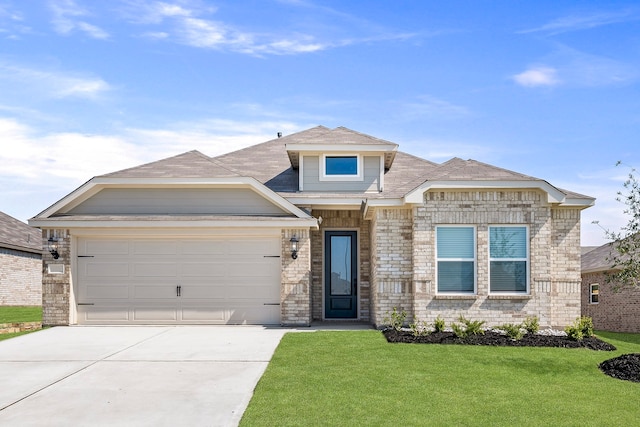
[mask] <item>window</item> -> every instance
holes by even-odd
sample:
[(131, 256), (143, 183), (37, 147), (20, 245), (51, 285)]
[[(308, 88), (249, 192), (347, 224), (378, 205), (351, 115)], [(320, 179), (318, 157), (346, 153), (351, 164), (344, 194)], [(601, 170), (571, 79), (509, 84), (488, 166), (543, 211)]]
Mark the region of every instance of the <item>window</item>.
[(589, 300), (590, 304), (598, 304), (599, 300), (599, 284), (591, 284), (590, 287), (590, 295)]
[(357, 156), (325, 156), (325, 175), (333, 176), (338, 175), (354, 176), (358, 175), (358, 160)]
[(436, 237), (437, 243), (436, 247), (437, 269), (437, 289), (439, 293), (474, 293), (476, 272), (475, 263), (476, 256), (475, 251), (475, 228), (467, 226), (444, 226), (436, 228)]
[(363, 181), (363, 158), (357, 154), (324, 154), (319, 157), (320, 181)]
[(528, 292), (528, 250), (527, 227), (523, 226), (494, 226), (489, 228), (490, 292), (501, 292), (524, 293)]

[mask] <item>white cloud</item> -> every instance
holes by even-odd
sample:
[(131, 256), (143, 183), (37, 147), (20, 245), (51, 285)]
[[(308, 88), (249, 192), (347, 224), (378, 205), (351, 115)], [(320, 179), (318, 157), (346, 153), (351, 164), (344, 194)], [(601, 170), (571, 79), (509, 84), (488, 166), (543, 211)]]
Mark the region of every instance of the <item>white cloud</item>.
[(572, 15), (556, 19), (539, 27), (538, 27), (517, 32), (521, 34), (532, 33), (545, 33), (550, 35), (554, 35), (574, 31), (585, 30), (618, 23), (638, 20), (640, 17), (628, 10), (627, 11), (603, 13), (598, 13), (579, 15)]
[(554, 68), (542, 66), (537, 66), (529, 69), (521, 73), (512, 76), (513, 80), (518, 84), (527, 87), (550, 86), (558, 85), (560, 81), (557, 76), (557, 72)]
[(76, 4), (74, 0), (49, 0), (49, 7), (52, 12), (52, 24), (56, 32), (60, 34), (67, 35), (77, 30), (84, 32), (89, 36), (96, 39), (107, 39), (111, 36), (107, 32), (100, 28), (83, 20), (78, 18), (88, 16), (88, 12)]
[(0, 62), (0, 78), (7, 81), (12, 81), (24, 84), (27, 91), (37, 93), (37, 96), (43, 96), (55, 98), (66, 98), (70, 97), (87, 98), (93, 99), (105, 93), (111, 89), (110, 85), (101, 78), (62, 73), (57, 71), (41, 70)]

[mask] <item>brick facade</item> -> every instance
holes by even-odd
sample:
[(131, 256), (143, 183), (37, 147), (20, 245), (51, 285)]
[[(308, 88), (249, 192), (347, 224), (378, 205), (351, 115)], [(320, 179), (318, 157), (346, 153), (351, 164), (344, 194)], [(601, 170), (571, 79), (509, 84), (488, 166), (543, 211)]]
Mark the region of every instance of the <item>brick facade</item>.
[[(611, 283), (607, 283), (607, 279), (604, 272), (599, 272), (595, 273), (587, 273), (582, 275), (582, 292), (581, 297), (582, 315), (592, 317), (595, 329), (617, 332), (625, 332), (640, 333), (640, 288), (620, 288), (617, 291)], [(598, 304), (590, 304), (590, 284), (599, 284)]]
[[(282, 250), (281, 259), (282, 263), (281, 284), (281, 321), (283, 325), (297, 325), (308, 326), (311, 321), (311, 283), (310, 278), (311, 246), (308, 229), (282, 230)], [(290, 239), (294, 236), (299, 240), (297, 259), (292, 259)]]
[(365, 321), (370, 321), (371, 317), (370, 294), (370, 258), (371, 254), (370, 221), (364, 220), (360, 211), (344, 210), (313, 210), (312, 215), (317, 218), (322, 217), (322, 222), (317, 230), (311, 230), (311, 272), (312, 294), (312, 320), (323, 320), (323, 314), (324, 276), (323, 270), (324, 260), (324, 232), (328, 230), (350, 230), (357, 231), (358, 239), (359, 257), (358, 274), (359, 278), (358, 283), (358, 320)]
[(29, 252), (19, 251), (11, 249), (0, 248), (0, 306), (17, 306), (21, 305), (32, 306), (38, 306), (42, 304), (42, 255)]
[[(474, 191), (429, 191), (425, 193), (424, 204), (411, 209), (376, 209), (372, 227), (372, 281), (374, 290), (372, 322), (378, 326), (394, 307), (406, 309), (409, 317), (432, 322), (439, 315), (449, 323), (463, 315), (468, 318), (484, 320), (490, 325), (521, 322), (528, 316), (538, 316), (541, 326), (563, 327), (580, 315), (580, 294), (579, 209), (558, 209), (546, 204), (546, 193), (534, 190), (515, 191), (511, 190), (494, 191), (478, 190)], [(529, 227), (530, 243), (530, 290), (528, 295), (489, 295), (488, 229), (489, 225), (525, 225)], [(475, 226), (477, 235), (476, 267), (477, 275), (477, 291), (475, 295), (436, 295), (435, 226), (455, 224)]]
[[(43, 315), (42, 325), (47, 326), (70, 325), (71, 271), (71, 261), (70, 244), (71, 238), (68, 230), (49, 230), (43, 229), (42, 235), (43, 239), (43, 247), (47, 247), (47, 241), (50, 236), (55, 236), (58, 240), (58, 247), (59, 259), (54, 259), (52, 255), (47, 252), (43, 255), (42, 266), (42, 293)], [(59, 273), (60, 269), (61, 266), (64, 271)]]

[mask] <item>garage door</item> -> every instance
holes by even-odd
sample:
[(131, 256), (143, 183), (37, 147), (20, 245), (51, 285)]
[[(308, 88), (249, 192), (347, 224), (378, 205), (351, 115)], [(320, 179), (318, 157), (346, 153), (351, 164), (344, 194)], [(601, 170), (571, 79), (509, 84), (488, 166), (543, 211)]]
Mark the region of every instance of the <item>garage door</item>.
[(269, 237), (202, 239), (125, 239), (79, 238), (77, 268), (78, 273), (76, 298), (79, 324), (280, 324), (280, 238)]

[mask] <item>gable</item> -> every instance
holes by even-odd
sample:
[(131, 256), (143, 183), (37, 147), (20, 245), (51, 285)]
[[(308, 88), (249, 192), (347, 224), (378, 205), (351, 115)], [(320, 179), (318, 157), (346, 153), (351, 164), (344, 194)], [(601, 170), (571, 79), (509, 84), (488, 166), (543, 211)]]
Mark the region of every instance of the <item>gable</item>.
[(65, 213), (75, 215), (182, 215), (188, 214), (197, 215), (270, 215), (282, 216), (291, 215), (265, 198), (248, 188), (105, 188)]

